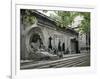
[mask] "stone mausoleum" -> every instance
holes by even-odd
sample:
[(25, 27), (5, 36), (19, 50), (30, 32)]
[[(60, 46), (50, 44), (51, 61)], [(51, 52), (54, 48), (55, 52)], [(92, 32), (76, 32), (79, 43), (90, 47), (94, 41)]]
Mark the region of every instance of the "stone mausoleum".
[(25, 26), (24, 22), (23, 21), (22, 16), (24, 15), (23, 12), (25, 13), (25, 11), (26, 10), (22, 9), (20, 11), (20, 57), (22, 60), (27, 59), (34, 59), (43, 57), (47, 55), (54, 56), (52, 55), (56, 56), (55, 55), (57, 56), (59, 52), (63, 54), (61, 55), (74, 54), (79, 53), (78, 34), (76, 31), (71, 28), (64, 29), (60, 29), (57, 25), (55, 21), (56, 20), (54, 20), (47, 16), (35, 10), (31, 10), (31, 16), (35, 16), (35, 18), (34, 23), (30, 26)]

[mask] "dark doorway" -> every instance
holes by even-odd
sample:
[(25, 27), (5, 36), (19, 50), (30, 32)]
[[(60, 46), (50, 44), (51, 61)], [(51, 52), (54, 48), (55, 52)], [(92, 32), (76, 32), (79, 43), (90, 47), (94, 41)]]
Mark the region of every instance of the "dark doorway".
[(58, 51), (61, 51), (61, 41), (59, 39), (58, 47)]
[(52, 37), (50, 35), (49, 39), (49, 43), (48, 48), (51, 49), (52, 49), (52, 45), (51, 40), (52, 42)]
[(78, 41), (75, 41), (76, 45), (75, 48), (76, 46), (76, 53), (79, 53), (78, 45)]
[(62, 51), (65, 51), (65, 43), (63, 43), (62, 46)]
[(71, 39), (71, 48), (72, 52), (79, 53), (78, 42), (75, 38), (73, 39)]

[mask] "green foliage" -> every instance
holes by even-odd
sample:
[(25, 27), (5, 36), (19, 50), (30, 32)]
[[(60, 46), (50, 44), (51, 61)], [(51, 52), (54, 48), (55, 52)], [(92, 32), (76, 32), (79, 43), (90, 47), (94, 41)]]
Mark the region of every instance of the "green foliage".
[(22, 23), (26, 26), (30, 26), (35, 23), (36, 19), (36, 17), (32, 15), (32, 11), (30, 10), (23, 10), (22, 8), (21, 12), (22, 18), (21, 17)]
[(81, 12), (67, 11), (54, 11), (56, 15), (52, 14), (50, 14), (50, 17), (54, 19), (55, 20), (56, 20), (57, 25), (61, 27), (62, 28), (63, 27), (67, 28), (70, 24), (70, 27), (74, 21), (75, 17), (79, 16), (83, 16), (83, 21), (82, 19), (81, 23), (78, 28), (79, 30), (80, 31), (84, 33), (90, 32), (90, 12)]
[(83, 19), (80, 26), (79, 27), (80, 31), (82, 31), (84, 33), (89, 33), (90, 31), (90, 12), (80, 12), (79, 14), (85, 18)]
[(37, 19), (33, 16), (29, 15), (25, 15), (24, 17), (23, 15), (23, 20), (25, 25), (28, 26), (29, 26), (35, 23), (35, 19)]
[[(70, 26), (71, 26), (74, 21), (74, 19), (78, 16), (83, 16), (83, 20), (82, 20), (80, 25), (78, 26), (79, 28), (77, 29), (81, 32), (86, 33), (90, 32), (90, 12), (81, 12), (67, 11), (54, 11), (55, 14), (50, 14), (50, 17), (55, 20), (58, 27), (62, 28), (66, 28)], [(21, 22), (26, 26), (30, 26), (36, 22), (36, 18), (37, 17), (33, 16), (32, 10), (28, 10), (27, 8), (27, 10), (23, 9), (21, 9)], [(43, 10), (43, 12), (47, 13), (48, 11), (47, 10)]]
[(49, 16), (57, 21), (57, 25), (61, 27), (68, 27), (68, 25), (71, 25), (74, 20), (74, 19), (77, 15), (77, 13), (76, 12), (64, 11), (54, 11), (56, 15), (56, 16), (52, 14)]

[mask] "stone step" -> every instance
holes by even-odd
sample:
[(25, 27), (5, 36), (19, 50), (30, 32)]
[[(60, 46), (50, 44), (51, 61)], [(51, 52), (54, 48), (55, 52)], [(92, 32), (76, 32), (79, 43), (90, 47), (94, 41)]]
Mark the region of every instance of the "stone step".
[[(43, 68), (56, 67), (64, 67), (62, 66), (67, 65), (71, 66), (72, 65), (76, 65), (74, 64), (78, 62), (79, 64), (82, 59), (82, 61), (86, 59), (85, 58), (89, 56), (87, 53), (86, 55), (80, 54), (82, 55), (72, 56), (74, 57), (65, 58), (53, 61), (44, 61), (46, 62), (42, 61), (44, 62), (40, 61), (39, 63), (33, 64), (22, 66), (21, 65), (21, 69), (30, 69), (34, 68), (32, 69), (37, 68)], [(78, 60), (75, 60), (76, 59)]]

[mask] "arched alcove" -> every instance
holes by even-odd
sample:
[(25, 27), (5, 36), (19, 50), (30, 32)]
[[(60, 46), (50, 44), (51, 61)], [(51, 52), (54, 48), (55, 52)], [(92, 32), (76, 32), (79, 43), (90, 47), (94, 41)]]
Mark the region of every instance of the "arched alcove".
[[(42, 31), (40, 27), (33, 27), (27, 32), (26, 37), (26, 41), (25, 42), (28, 55), (30, 53), (31, 53), (35, 55), (36, 55), (36, 52), (32, 51), (36, 48), (37, 50), (40, 46), (41, 48), (41, 43), (43, 46), (44, 40), (44, 36)], [(33, 44), (32, 45), (32, 43), (33, 43)]]

